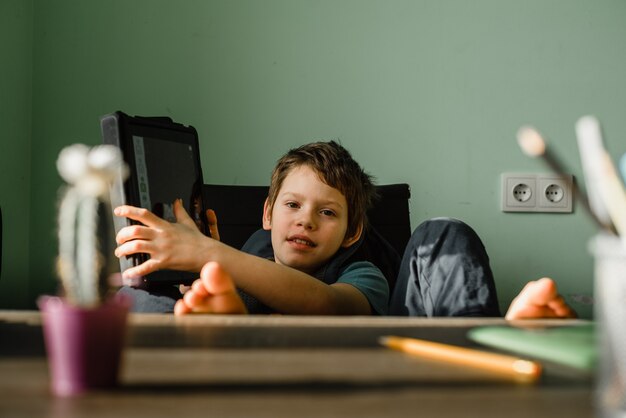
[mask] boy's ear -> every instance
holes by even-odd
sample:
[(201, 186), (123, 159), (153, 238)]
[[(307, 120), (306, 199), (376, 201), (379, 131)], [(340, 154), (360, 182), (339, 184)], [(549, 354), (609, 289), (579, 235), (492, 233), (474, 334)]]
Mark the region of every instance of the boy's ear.
[(269, 204), (269, 198), (266, 198), (265, 203), (264, 201), (263, 217), (263, 221), (262, 225), (264, 230), (271, 230), (271, 208)]
[(359, 240), (363, 232), (363, 223), (360, 223), (354, 235), (350, 237), (346, 237), (342, 243), (341, 247), (347, 248), (354, 244), (355, 243)]

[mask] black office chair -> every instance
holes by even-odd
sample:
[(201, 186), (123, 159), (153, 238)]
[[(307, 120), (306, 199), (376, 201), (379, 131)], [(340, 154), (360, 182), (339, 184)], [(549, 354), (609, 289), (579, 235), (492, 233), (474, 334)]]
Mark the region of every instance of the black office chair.
[[(248, 238), (257, 230), (262, 227), (262, 217), (263, 205), (269, 190), (269, 186), (222, 185), (204, 184), (202, 192), (206, 207), (214, 210), (217, 215), (221, 241), (235, 248), (241, 248)], [(388, 241), (398, 254), (402, 255), (411, 234), (409, 205), (410, 191), (408, 184), (376, 185), (377, 194), (379, 198), (368, 213), (369, 223)]]

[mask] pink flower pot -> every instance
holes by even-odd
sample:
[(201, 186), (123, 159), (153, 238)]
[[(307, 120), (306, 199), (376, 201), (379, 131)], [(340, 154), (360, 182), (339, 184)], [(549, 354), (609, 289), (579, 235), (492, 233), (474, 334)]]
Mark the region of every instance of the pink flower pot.
[(42, 314), (44, 338), (48, 357), (52, 392), (58, 396), (67, 396), (76, 395), (95, 388), (109, 388), (117, 385), (126, 328), (127, 316), (131, 300), (123, 295), (117, 295), (101, 305), (93, 308), (84, 308), (67, 304), (61, 297), (41, 296), (37, 301)]

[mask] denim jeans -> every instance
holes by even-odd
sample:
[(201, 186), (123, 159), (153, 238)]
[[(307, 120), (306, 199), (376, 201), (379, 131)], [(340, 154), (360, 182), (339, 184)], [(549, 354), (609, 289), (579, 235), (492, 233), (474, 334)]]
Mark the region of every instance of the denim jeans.
[(501, 316), (493, 276), (486, 251), (479, 237), (473, 229), (461, 221), (450, 218), (436, 218), (423, 222), (412, 234), (402, 259), (398, 276), (390, 300), (390, 315), (432, 317), (465, 316)]

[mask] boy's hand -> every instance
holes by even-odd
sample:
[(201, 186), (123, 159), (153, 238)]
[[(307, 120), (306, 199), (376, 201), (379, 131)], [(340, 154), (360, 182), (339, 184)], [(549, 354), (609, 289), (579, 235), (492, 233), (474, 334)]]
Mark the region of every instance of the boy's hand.
[(512, 302), (505, 317), (506, 320), (521, 319), (546, 318), (574, 318), (577, 316), (575, 311), (569, 307), (562, 297), (558, 293), (556, 284), (551, 278), (543, 278), (536, 281), (529, 282)]
[(168, 269), (188, 271), (199, 271), (206, 260), (210, 240), (199, 231), (195, 223), (187, 213), (179, 200), (175, 200), (174, 205), (174, 212), (177, 222), (172, 223), (160, 218), (146, 209), (129, 206), (119, 206), (114, 212), (116, 216), (125, 217), (139, 222), (143, 225), (136, 225), (128, 226), (119, 231), (116, 240), (119, 245), (114, 254), (119, 257), (140, 253), (146, 253), (150, 255), (150, 259), (143, 263), (127, 270), (123, 273), (123, 277), (140, 277), (161, 269)]
[(230, 275), (218, 264), (214, 262), (209, 262), (202, 267), (201, 277), (194, 282), (190, 289), (185, 293), (184, 297), (176, 302), (174, 309), (175, 315), (182, 315), (190, 313), (210, 313), (233, 314), (243, 314), (247, 313), (246, 307), (236, 290), (235, 285)]

